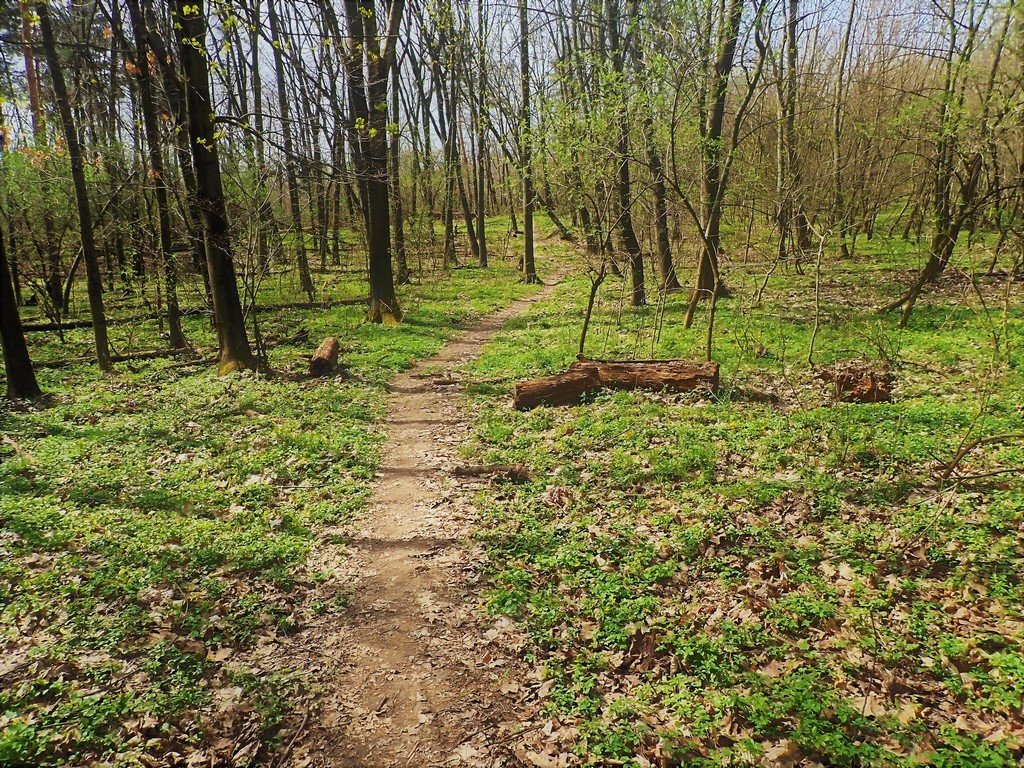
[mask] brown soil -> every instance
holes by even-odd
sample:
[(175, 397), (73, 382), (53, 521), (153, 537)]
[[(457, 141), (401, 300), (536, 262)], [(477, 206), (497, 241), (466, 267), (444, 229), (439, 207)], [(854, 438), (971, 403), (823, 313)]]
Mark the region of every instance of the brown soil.
[[(329, 532), (315, 557), (315, 567), (348, 575), (352, 587), (346, 609), (307, 628), (292, 649), (309, 660), (294, 659), (295, 666), (308, 668), (323, 691), (282, 764), (357, 768), (394, 768), (408, 766), (508, 766), (525, 685), (511, 650), (512, 630), (484, 619), (475, 586), (479, 555), (468, 541), (472, 523), (472, 507), (451, 478), (453, 468), (461, 463), (457, 450), (470, 431), (461, 389), (452, 379), (461, 365), (474, 358), (505, 322), (554, 291), (550, 284), (535, 294), (483, 319), (434, 356), (395, 378), (390, 386), (388, 436), (367, 513), (353, 527)], [(340, 550), (327, 542), (331, 533), (348, 536), (349, 546)]]

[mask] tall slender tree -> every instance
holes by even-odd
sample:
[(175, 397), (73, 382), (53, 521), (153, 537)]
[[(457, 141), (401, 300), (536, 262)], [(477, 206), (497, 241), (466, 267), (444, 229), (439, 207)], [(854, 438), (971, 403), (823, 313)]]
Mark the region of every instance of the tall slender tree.
[(401, 313), (396, 294), (391, 255), (391, 232), (389, 195), (388, 108), (388, 80), (396, 50), (398, 33), (405, 5), (404, 0), (389, 0), (385, 31), (381, 37), (374, 0), (344, 0), (349, 36), (346, 60), (354, 139), (355, 168), (360, 178), (360, 190), (366, 215), (369, 263), (370, 303), (369, 319), (376, 323), (401, 321)]
[(535, 198), (533, 172), (532, 131), (530, 46), (529, 21), (527, 0), (519, 0), (518, 7), (520, 42), (520, 72), (521, 110), (519, 118), (520, 148), (520, 162), (522, 175), (523, 223), (524, 252), (523, 265), (524, 278), (527, 283), (539, 283), (539, 278), (536, 270), (534, 236), (534, 218)]
[[(618, 231), (630, 267), (631, 285), (631, 301), (633, 306), (643, 306), (646, 302), (646, 293), (643, 258), (633, 222), (632, 184), (630, 166), (630, 140), (628, 103), (629, 95), (624, 76), (626, 55), (620, 27), (622, 22), (622, 9), (619, 0), (605, 0), (605, 18), (608, 50), (618, 89), (616, 96), (617, 165)], [(638, 5), (631, 4), (632, 13), (629, 18), (629, 26), (634, 29), (637, 22)]]
[(169, 343), (172, 348), (184, 347), (186, 343), (181, 324), (181, 316), (177, 288), (178, 279), (174, 251), (168, 181), (164, 165), (153, 77), (150, 62), (151, 50), (147, 41), (146, 23), (138, 0), (126, 0), (133, 29), (143, 125), (157, 208), (159, 251), (164, 271), (169, 339)]
[(70, 164), (79, 224), (82, 254), (86, 272), (88, 297), (93, 328), (97, 364), (101, 370), (108, 371), (112, 368), (103, 298), (102, 278), (96, 245), (84, 162), (78, 130), (63, 72), (63, 66), (57, 49), (48, 0), (41, 0), (36, 6), (40, 29), (40, 34), (54, 91), (54, 95), (61, 121)]
[(281, 23), (274, 0), (267, 0), (267, 12), (276, 79), (279, 116), (281, 122), (283, 159), (292, 227), (292, 234), (302, 290), (313, 300), (314, 296), (314, 288), (310, 272), (306, 247), (296, 168), (297, 162), (289, 104), (288, 83), (286, 77), (284, 47), (286, 43), (281, 34)]
[(196, 195), (204, 230), (208, 271), (219, 342), (219, 372), (256, 368), (256, 362), (249, 345), (232, 256), (230, 233), (223, 189), (213, 102), (211, 98), (206, 43), (208, 20), (203, 0), (175, 0), (175, 27), (182, 67), (188, 119), (188, 134), (196, 185)]
[(478, 252), (478, 262), (480, 267), (484, 268), (488, 267), (488, 248), (486, 238), (486, 221), (487, 165), (488, 161), (487, 144), (487, 94), (488, 88), (487, 71), (488, 21), (484, 0), (477, 0), (478, 29), (477, 52), (477, 85), (475, 117), (476, 137), (476, 205)]

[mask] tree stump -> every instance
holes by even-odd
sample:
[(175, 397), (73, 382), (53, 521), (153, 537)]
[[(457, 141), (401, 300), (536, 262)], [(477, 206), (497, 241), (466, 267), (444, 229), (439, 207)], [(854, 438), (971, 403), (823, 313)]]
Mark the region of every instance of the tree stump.
[(890, 402), (892, 398), (893, 375), (887, 366), (875, 367), (863, 361), (852, 360), (842, 363), (837, 363), (833, 369), (822, 372), (821, 378), (834, 384), (836, 395), (841, 401), (856, 403), (871, 403)]
[(333, 337), (327, 337), (310, 359), (309, 370), (310, 377), (325, 377), (336, 373), (340, 349), (340, 345), (337, 339)]

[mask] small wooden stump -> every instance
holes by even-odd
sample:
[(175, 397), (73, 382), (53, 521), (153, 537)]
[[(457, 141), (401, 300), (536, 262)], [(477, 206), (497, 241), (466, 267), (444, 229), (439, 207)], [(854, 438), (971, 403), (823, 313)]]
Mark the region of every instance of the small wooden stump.
[(333, 337), (327, 337), (310, 359), (309, 370), (310, 377), (324, 377), (332, 375), (336, 372), (340, 350), (340, 345), (337, 339)]

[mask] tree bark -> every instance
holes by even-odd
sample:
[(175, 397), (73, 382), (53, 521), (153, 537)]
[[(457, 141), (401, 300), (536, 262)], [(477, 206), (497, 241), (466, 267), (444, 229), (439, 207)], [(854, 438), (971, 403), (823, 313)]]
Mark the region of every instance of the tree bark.
[(19, 316), (12, 277), (9, 267), (3, 236), (2, 228), (0, 228), (0, 340), (2, 344), (7, 382), (7, 396), (11, 399), (36, 399), (42, 395), (34, 373)]
[[(618, 95), (617, 114), (617, 189), (619, 209), (618, 224), (620, 238), (629, 263), (631, 280), (631, 302), (634, 307), (646, 305), (646, 291), (643, 258), (632, 217), (632, 187), (629, 163), (630, 143), (629, 137), (628, 94), (625, 89)], [(606, 0), (606, 19), (609, 50), (614, 71), (621, 77), (624, 71), (625, 53), (623, 49), (619, 27), (621, 16), (619, 4), (620, 0)]]
[(486, 202), (487, 180), (486, 168), (488, 157), (486, 139), (486, 126), (488, 117), (486, 112), (487, 74), (487, 59), (486, 55), (487, 35), (486, 12), (484, 0), (478, 0), (477, 6), (479, 30), (478, 51), (478, 79), (476, 113), (476, 206), (478, 249), (478, 263), (481, 268), (488, 268), (488, 249), (486, 239)]
[(289, 97), (285, 73), (283, 44), (280, 33), (280, 23), (274, 0), (267, 0), (268, 17), (277, 85), (278, 104), (282, 130), (283, 158), (292, 224), (301, 288), (312, 302), (314, 295), (314, 288), (308, 264), (297, 177), (295, 171), (296, 160), (289, 107)]
[(513, 406), (518, 409), (527, 409), (542, 405), (575, 405), (586, 395), (603, 389), (621, 391), (644, 390), (684, 392), (699, 390), (717, 391), (719, 386), (719, 364), (714, 362), (698, 363), (676, 360), (613, 361), (595, 360), (581, 357), (565, 373), (519, 382), (515, 388)]
[(536, 379), (522, 381), (516, 384), (513, 405), (515, 409), (524, 410), (544, 405), (553, 406), (574, 405), (579, 403), (586, 394), (600, 390), (600, 379), (594, 370), (571, 370), (564, 373)]
[(310, 360), (309, 373), (311, 377), (325, 377), (333, 374), (337, 368), (340, 349), (340, 345), (337, 339), (333, 337), (328, 337), (321, 344)]
[(404, 216), (401, 185), (400, 140), (399, 126), (401, 117), (400, 102), (400, 69), (397, 55), (392, 58), (390, 69), (391, 81), (391, 119), (395, 129), (390, 138), (389, 151), (390, 165), (390, 190), (394, 235), (394, 249), (395, 261), (398, 269), (397, 284), (402, 285), (410, 283), (410, 273), (407, 259)]
[(404, 0), (393, 0), (389, 5), (390, 13), (382, 47), (379, 38), (374, 0), (344, 0), (350, 40), (346, 58), (355, 139), (353, 148), (356, 170), (360, 178), (360, 190), (366, 215), (369, 264), (370, 302), (369, 320), (376, 323), (392, 323), (401, 321), (401, 311), (396, 297), (391, 255), (391, 237), (389, 187), (389, 158), (387, 134), (387, 86), (392, 59), (395, 54), (397, 32), (404, 9)]
[(702, 132), (702, 140), (704, 172), (703, 177), (704, 231), (703, 243), (694, 298), (720, 290), (719, 269), (724, 192), (722, 158), (722, 139), (729, 80), (733, 66), (745, 0), (728, 0), (728, 5), (721, 7), (717, 51), (712, 73), (711, 102)]

